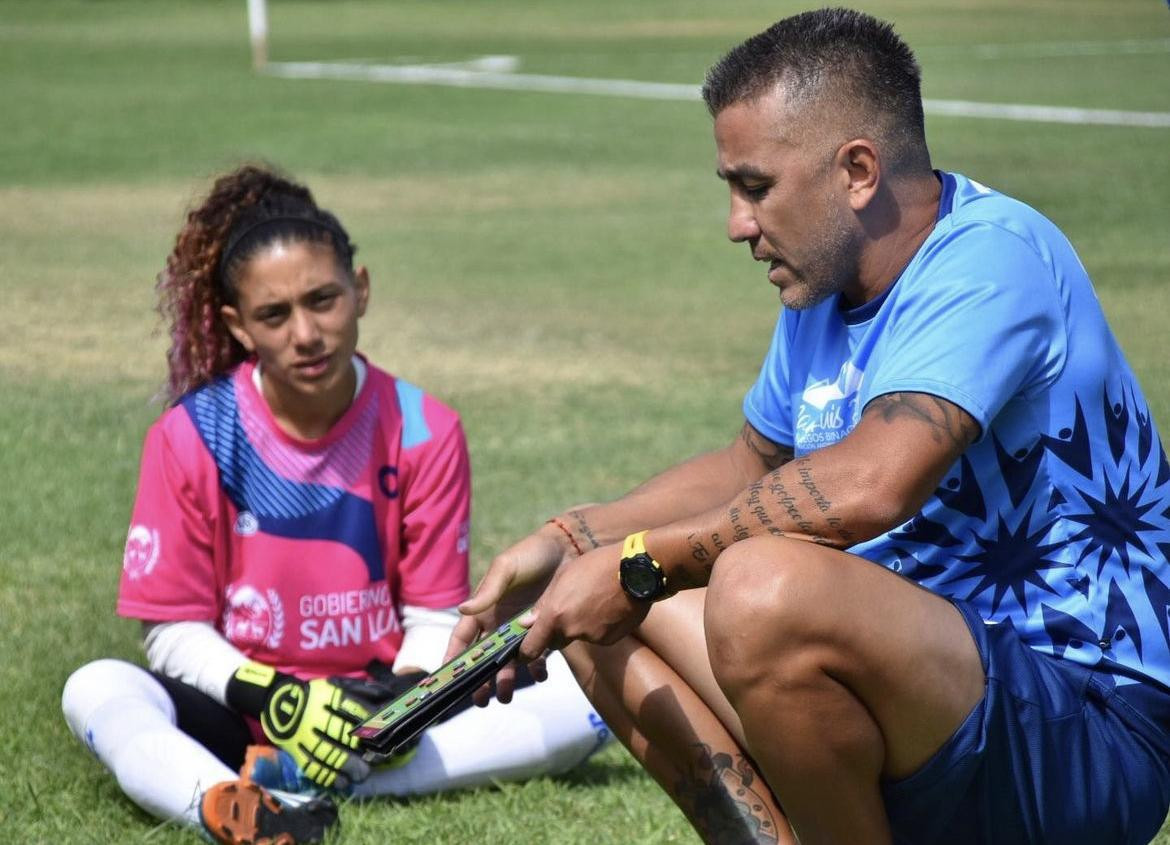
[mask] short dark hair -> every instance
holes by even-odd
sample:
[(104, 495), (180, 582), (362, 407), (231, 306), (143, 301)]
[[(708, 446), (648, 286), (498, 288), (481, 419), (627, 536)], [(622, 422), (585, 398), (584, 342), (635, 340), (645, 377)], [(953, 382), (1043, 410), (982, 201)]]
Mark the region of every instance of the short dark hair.
[(789, 101), (799, 105), (823, 98), (858, 116), (858, 126), (889, 146), (894, 163), (918, 164), (929, 159), (926, 149), (919, 66), (911, 50), (888, 23), (850, 8), (823, 8), (785, 18), (731, 50), (708, 71), (702, 90), (703, 97), (713, 117), (734, 103), (756, 99), (783, 83)]

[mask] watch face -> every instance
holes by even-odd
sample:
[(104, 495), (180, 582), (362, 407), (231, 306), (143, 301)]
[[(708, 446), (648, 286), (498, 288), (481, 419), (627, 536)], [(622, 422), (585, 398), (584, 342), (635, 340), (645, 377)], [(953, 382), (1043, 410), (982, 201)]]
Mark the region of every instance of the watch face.
[(664, 575), (655, 565), (649, 556), (645, 554), (639, 554), (622, 560), (620, 566), (621, 582), (624, 590), (632, 597), (638, 599), (650, 599), (655, 598), (662, 594), (664, 585)]

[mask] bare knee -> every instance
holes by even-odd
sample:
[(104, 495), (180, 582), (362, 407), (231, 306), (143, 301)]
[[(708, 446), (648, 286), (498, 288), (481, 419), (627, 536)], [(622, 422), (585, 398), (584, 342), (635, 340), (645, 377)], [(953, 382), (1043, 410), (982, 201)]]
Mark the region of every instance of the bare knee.
[(704, 621), (711, 664), (720, 685), (731, 696), (738, 687), (800, 671), (816, 663), (818, 653), (831, 646), (827, 639), (833, 625), (825, 618), (829, 599), (831, 569), (818, 559), (819, 548), (802, 541), (768, 537), (738, 541), (719, 556), (709, 584)]

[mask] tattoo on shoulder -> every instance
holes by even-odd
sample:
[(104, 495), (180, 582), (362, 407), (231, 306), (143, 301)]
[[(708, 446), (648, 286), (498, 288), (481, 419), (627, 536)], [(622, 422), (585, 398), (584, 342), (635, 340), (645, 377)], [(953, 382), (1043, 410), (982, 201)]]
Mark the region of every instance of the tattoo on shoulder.
[(675, 798), (705, 842), (765, 845), (774, 845), (780, 838), (767, 787), (759, 776), (750, 760), (744, 754), (714, 753), (707, 743), (696, 743), (691, 746), (693, 754), (690, 770), (680, 772), (674, 791)]
[(887, 423), (900, 418), (916, 419), (928, 425), (932, 439), (937, 443), (951, 445), (961, 450), (970, 445), (980, 434), (980, 426), (967, 412), (950, 402), (930, 394), (908, 392), (885, 394), (875, 398), (866, 407), (862, 415), (880, 414)]
[(769, 470), (773, 470), (792, 460), (795, 451), (790, 447), (781, 445), (774, 442), (758, 432), (749, 422), (745, 422), (741, 432), (741, 439), (761, 460)]

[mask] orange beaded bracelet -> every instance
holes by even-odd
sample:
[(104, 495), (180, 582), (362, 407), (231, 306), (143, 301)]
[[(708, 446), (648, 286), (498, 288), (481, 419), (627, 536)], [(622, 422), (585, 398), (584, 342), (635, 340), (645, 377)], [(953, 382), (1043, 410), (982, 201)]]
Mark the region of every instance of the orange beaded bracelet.
[(554, 517), (547, 520), (545, 524), (550, 523), (556, 525), (568, 538), (573, 548), (579, 557), (583, 555), (583, 551), (566, 525), (558, 517)]

